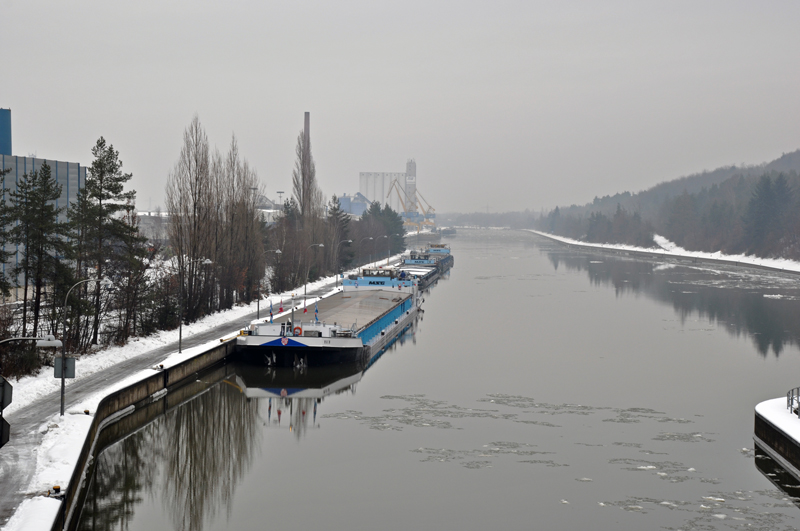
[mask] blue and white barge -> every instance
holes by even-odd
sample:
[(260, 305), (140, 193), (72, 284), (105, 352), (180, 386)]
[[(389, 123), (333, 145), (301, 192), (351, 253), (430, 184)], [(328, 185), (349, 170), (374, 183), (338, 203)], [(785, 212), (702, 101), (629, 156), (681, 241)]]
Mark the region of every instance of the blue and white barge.
[(311, 366), (350, 362), (367, 359), (408, 326), (416, 316), (421, 302), (417, 280), (408, 277), (394, 268), (365, 268), (344, 280), (342, 291), (303, 308), (295, 308), (296, 301), (291, 301), (292, 310), (272, 320), (268, 318), (253, 321), (248, 329), (242, 331), (237, 339), (237, 349), (244, 357), (273, 366)]
[(408, 257), (404, 258), (400, 270), (413, 277), (419, 279), (419, 288), (424, 289), (438, 279), (443, 273), (451, 268), (454, 263), (454, 259), (447, 244), (430, 244), (422, 250), (415, 250), (411, 251)]

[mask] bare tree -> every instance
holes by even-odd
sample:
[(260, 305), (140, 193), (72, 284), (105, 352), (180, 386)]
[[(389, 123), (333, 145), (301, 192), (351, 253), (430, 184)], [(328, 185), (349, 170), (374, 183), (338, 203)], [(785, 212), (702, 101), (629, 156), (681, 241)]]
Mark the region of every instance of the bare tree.
[(206, 268), (200, 261), (209, 253), (209, 240), (212, 206), (214, 199), (211, 195), (208, 140), (196, 114), (184, 133), (184, 143), (178, 161), (169, 176), (166, 188), (166, 205), (170, 214), (169, 235), (170, 243), (176, 256), (178, 275), (182, 283), (178, 286), (188, 320), (195, 318), (201, 313), (201, 303), (200, 298), (202, 274)]

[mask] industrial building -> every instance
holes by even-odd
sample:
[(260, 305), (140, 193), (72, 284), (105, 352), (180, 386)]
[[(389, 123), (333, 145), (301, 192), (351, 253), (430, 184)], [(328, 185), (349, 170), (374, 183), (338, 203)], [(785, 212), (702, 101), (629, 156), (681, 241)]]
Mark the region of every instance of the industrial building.
[[(9, 192), (16, 190), (16, 183), (25, 176), (40, 170), (42, 165), (46, 163), (50, 166), (52, 175), (62, 187), (61, 197), (56, 201), (56, 207), (64, 207), (77, 199), (78, 192), (85, 184), (87, 168), (79, 163), (60, 161), (35, 157), (28, 157), (16, 156), (12, 154), (11, 126), (11, 109), (0, 109), (0, 170), (11, 170), (5, 176), (5, 187)], [(4, 199), (9, 200), (8, 194)]]
[(372, 172), (361, 172), (359, 175), (359, 193), (371, 203), (376, 201), (383, 205), (388, 204), (394, 211), (400, 211), (399, 200), (396, 194), (391, 194), (392, 183), (396, 180), (405, 186), (406, 173)]
[[(393, 172), (359, 172), (359, 192), (369, 203), (377, 201), (382, 205), (388, 205), (394, 210), (399, 212), (403, 211), (402, 202), (406, 203), (407, 209), (409, 205), (409, 197), (416, 204), (415, 200), (416, 186), (416, 162), (412, 159), (407, 162), (405, 173)], [(395, 183), (397, 183), (399, 190), (395, 188)]]
[[(16, 185), (23, 177), (41, 169), (42, 165), (46, 163), (50, 166), (52, 175), (62, 187), (61, 197), (56, 201), (56, 207), (66, 207), (77, 199), (78, 192), (85, 184), (87, 172), (87, 168), (79, 163), (60, 161), (35, 157), (25, 157), (12, 155), (11, 128), (11, 109), (0, 109), (0, 170), (11, 170), (3, 177), (4, 187), (8, 190), (4, 198), (7, 204), (10, 200), (9, 193), (16, 190)], [(1, 265), (3, 274), (9, 273), (19, 259), (18, 251), (13, 263)], [(62, 215), (62, 219), (66, 219), (66, 210)]]
[[(360, 208), (360, 203), (355, 200), (359, 195), (365, 199), (368, 207), (369, 203), (378, 202), (382, 205), (387, 205), (400, 214), (407, 228), (414, 228), (418, 229), (422, 226), (434, 226), (435, 213), (433, 208), (422, 197), (417, 189), (416, 170), (416, 163), (414, 159), (408, 159), (405, 173), (373, 172), (360, 172), (359, 177), (359, 194), (342, 206), (343, 210), (355, 215), (361, 215), (355, 211)], [(347, 198), (346, 194), (342, 197)]]
[(357, 193), (354, 195), (349, 195), (345, 193), (339, 199), (340, 206), (341, 210), (355, 216), (361, 216), (368, 209), (371, 202), (361, 193)]

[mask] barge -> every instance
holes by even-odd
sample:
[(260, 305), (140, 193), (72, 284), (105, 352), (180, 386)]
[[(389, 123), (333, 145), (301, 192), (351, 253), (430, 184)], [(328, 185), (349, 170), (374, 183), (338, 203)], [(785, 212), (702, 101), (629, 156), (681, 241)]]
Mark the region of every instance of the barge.
[(356, 275), (352, 275), (343, 281), (342, 291), (299, 309), (295, 307), (296, 301), (291, 301), (292, 311), (274, 319), (254, 320), (248, 329), (242, 330), (237, 338), (237, 351), (246, 359), (264, 363), (269, 366), (314, 366), (363, 361), (369, 359), (372, 352), (377, 352), (410, 323), (419, 310), (422, 300), (419, 296), (418, 281), (394, 268), (364, 268)]
[(419, 250), (411, 251), (409, 257), (403, 259), (402, 264), (399, 269), (407, 274), (419, 279), (419, 288), (424, 289), (435, 281), (446, 271), (453, 267), (454, 263), (454, 259), (447, 244), (429, 244), (425, 249)]
[(769, 456), (796, 479), (800, 482), (800, 388), (795, 388), (787, 392), (786, 397), (776, 398), (759, 403), (755, 408), (754, 437), (755, 446)]
[(298, 367), (337, 364), (368, 360), (388, 344), (401, 332), (406, 329), (417, 314), (423, 301), (419, 294), (455, 263), (448, 246), (443, 244), (431, 244), (421, 251), (414, 251), (397, 266), (365, 267), (343, 279), (341, 291), (316, 301), (312, 307), (304, 304), (298, 309), (295, 300), (290, 301), (292, 310), (278, 317), (253, 321), (237, 338), (237, 350), (243, 358), (275, 367)]

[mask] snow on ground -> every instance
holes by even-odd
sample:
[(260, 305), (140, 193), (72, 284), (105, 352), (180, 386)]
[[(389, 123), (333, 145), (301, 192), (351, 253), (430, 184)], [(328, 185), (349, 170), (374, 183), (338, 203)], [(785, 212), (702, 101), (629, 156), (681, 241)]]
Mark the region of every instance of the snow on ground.
[[(178, 329), (167, 331), (162, 331), (146, 337), (132, 338), (125, 346), (109, 347), (92, 354), (82, 356), (76, 360), (76, 379), (66, 379), (67, 388), (73, 382), (89, 376), (128, 359), (133, 358), (178, 340)], [(39, 398), (60, 390), (60, 379), (53, 378), (53, 369), (45, 366), (39, 374), (22, 378), (12, 384), (14, 388), (14, 400), (4, 411), (4, 415), (8, 416), (33, 402)], [(254, 301), (248, 305), (243, 305), (207, 316), (199, 321), (183, 326), (183, 337), (187, 338), (191, 335), (225, 323), (233, 321), (256, 311), (257, 303)], [(291, 294), (302, 298), (303, 290), (302, 286), (294, 290), (262, 298), (261, 303), (261, 314), (269, 316), (269, 305), (272, 300), (274, 316), (278, 316), (280, 301), (284, 301), (284, 309), (290, 309)], [(308, 284), (307, 291), (313, 291), (335, 282), (335, 276), (329, 276)], [(385, 259), (367, 265), (372, 266), (385, 265)], [(309, 298), (308, 304), (313, 304), (316, 299)], [(226, 337), (239, 331), (232, 329)], [(391, 260), (398, 260), (401, 255), (395, 255)], [(344, 274), (355, 273), (358, 269), (354, 269)], [(297, 306), (302, 308), (302, 299)]]
[(52, 527), (61, 505), (60, 501), (54, 498), (42, 497), (31, 498), (24, 500), (16, 512), (9, 521), (3, 531), (21, 531), (48, 530)]
[[(45, 531), (51, 528), (60, 506), (60, 502), (47, 496), (47, 491), (58, 485), (64, 490), (68, 485), (100, 401), (107, 395), (152, 375), (156, 369), (150, 368), (131, 375), (110, 385), (101, 391), (67, 408), (63, 418), (57, 413), (43, 421), (39, 429), (43, 436), (41, 444), (36, 449), (36, 469), (25, 493), (38, 495), (23, 502), (6, 525), (3, 531)], [(108, 348), (95, 354), (83, 357), (76, 362), (76, 379), (83, 378), (116, 364), (177, 340), (178, 330), (160, 332), (146, 338), (136, 338), (124, 346)], [(46, 367), (40, 375), (20, 379), (14, 386), (14, 401), (4, 414), (34, 402), (38, 398), (60, 389), (60, 381), (54, 378)], [(256, 310), (256, 302), (217, 313), (184, 327), (184, 336), (235, 320)], [(296, 298), (297, 308), (303, 309), (302, 291), (298, 289), (262, 299), (264, 315), (269, 316), (269, 302), (272, 301), (274, 317), (291, 313), (291, 297)], [(162, 363), (165, 367), (174, 366), (219, 344), (218, 339), (168, 355)], [(330, 276), (308, 284), (307, 291), (321, 289), (335, 281), (335, 276)], [(332, 295), (338, 291), (335, 287), (320, 297), (309, 297), (304, 304), (310, 307), (321, 298)], [(281, 299), (285, 302), (283, 313), (277, 313)], [(378, 266), (386, 263), (382, 260), (366, 266)], [(394, 255), (391, 260), (398, 260), (402, 255)], [(345, 274), (358, 272), (355, 268)], [(232, 335), (239, 330), (231, 330)]]
[(655, 253), (664, 256), (686, 257), (712, 261), (716, 260), (720, 261), (738, 262), (744, 265), (754, 265), (787, 271), (800, 272), (800, 262), (787, 259), (773, 258), (760, 258), (755, 256), (741, 255), (729, 255), (723, 254), (719, 251), (713, 253), (697, 251), (688, 251), (678, 246), (674, 243), (659, 235), (654, 235), (654, 240), (659, 247), (653, 248), (645, 248), (619, 244), (605, 244), (589, 243), (529, 229), (525, 229), (530, 232), (569, 244), (600, 248), (626, 250)]

